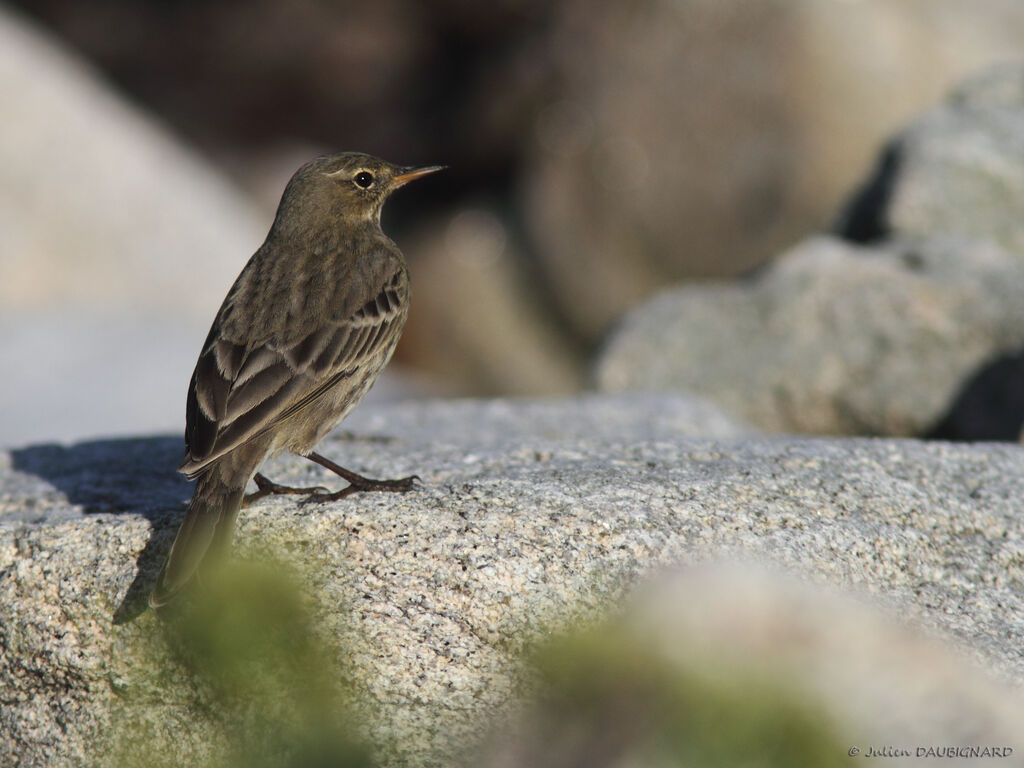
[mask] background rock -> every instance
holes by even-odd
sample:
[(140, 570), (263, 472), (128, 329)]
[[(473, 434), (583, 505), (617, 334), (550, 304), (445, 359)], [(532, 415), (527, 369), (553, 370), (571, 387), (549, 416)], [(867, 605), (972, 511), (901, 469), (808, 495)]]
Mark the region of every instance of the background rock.
[(995, 241), (1024, 258), (1024, 225), (1019, 212), (1024, 208), (1024, 65), (1001, 67), (962, 85), (944, 104), (924, 114), (901, 132), (890, 144), (863, 190), (853, 199), (838, 228), (845, 236), (862, 241), (889, 236), (946, 234)]
[(410, 235), (407, 252), (415, 255), (412, 277), (416, 289), (402, 343), (402, 364), (431, 377), (438, 387), (457, 388), (456, 381), (474, 381), (478, 390), (519, 395), (575, 392), (582, 386), (583, 355), (538, 297), (536, 287), (526, 280), (519, 264), (522, 256), (505, 222), (495, 211), (484, 208), (468, 208), (457, 213), (443, 226), (431, 226)]
[(0, 7), (0, 84), (11, 119), (0, 124), (0, 265), (0, 358), (8, 361), (0, 388), (0, 443), (177, 427), (181, 422), (188, 378), (212, 317), (241, 266), (261, 241), (267, 227), (246, 198), (153, 120), (112, 93), (89, 69), (86, 64)]
[(868, 600), (806, 583), (769, 569), (728, 562), (685, 568), (640, 587), (615, 619), (543, 646), (531, 656), (543, 674), (537, 702), (526, 702), (523, 713), (500, 725), (478, 765), (548, 768), (587, 764), (616, 768), (634, 765), (681, 764), (842, 765), (857, 757), (879, 757), (869, 750), (903, 752), (922, 765), (969, 764), (965, 753), (962, 761), (927, 753), (928, 748), (949, 749), (949, 745), (1001, 745), (994, 756), (1015, 759), (1020, 698), (985, 674), (970, 660)]
[[(300, 508), (293, 499), (270, 499), (243, 511), (236, 548), (243, 555), (288, 554), (303, 565), (304, 591), (316, 603), (326, 635), (342, 639), (368, 733), (390, 766), (445, 763), (509, 702), (518, 684), (519, 653), (540, 634), (578, 618), (599, 615), (643, 575), (664, 566), (726, 556), (761, 559), (820, 581), (874, 596), (987, 669), (981, 674), (934, 663), (956, 652), (914, 653), (898, 643), (876, 643), (879, 662), (857, 661), (860, 669), (901, 669), (886, 681), (885, 696), (923, 706), (905, 717), (917, 733), (950, 739), (1001, 737), (1004, 722), (1020, 723), (1019, 686), (1024, 683), (1024, 667), (1015, 639), (1024, 633), (1022, 522), (1016, 504), (1024, 490), (1024, 456), (1018, 446), (872, 441), (682, 437), (687, 423), (743, 435), (719, 416), (680, 400), (633, 396), (558, 403), (439, 403), (362, 409), (353, 424), (363, 437), (335, 436), (324, 450), (356, 469), (387, 477), (419, 472), (423, 485), (411, 495), (357, 496), (336, 504)], [(172, 744), (180, 755), (194, 754), (217, 718), (195, 731), (177, 727), (217, 705), (166, 657), (159, 625), (140, 606), (176, 526), (189, 488), (172, 475), (178, 440), (142, 439), (23, 449), (7, 455), (0, 472), (0, 683), (7, 700), (0, 713), (3, 761), (17, 754), (24, 765), (87, 765), (90, 741), (111, 727), (151, 735), (144, 745)], [(749, 586), (711, 588), (688, 609), (663, 617), (711, 643), (703, 628), (729, 626), (737, 647), (755, 649), (767, 604), (795, 611), (794, 624), (773, 615), (778, 627), (809, 627), (830, 611), (811, 599), (761, 596)], [(898, 743), (907, 732), (853, 726), (879, 694), (879, 679), (836, 670), (843, 641), (817, 628), (782, 646), (806, 685), (845, 700), (850, 731)], [(323, 479), (312, 464), (287, 457), (268, 468), (275, 480), (303, 483)], [(837, 602), (829, 628), (852, 626), (859, 616)], [(52, 524), (27, 523), (19, 512), (34, 504)], [(800, 664), (804, 644), (812, 645), (819, 664)], [(941, 699), (921, 693), (938, 687), (955, 695)], [(987, 677), (996, 675), (1017, 691), (1006, 691)]]
[[(850, 202), (837, 223), (838, 232), (855, 241), (878, 241), (884, 238), (943, 234), (999, 243), (1019, 260), (1024, 256), (1024, 230), (1019, 212), (1024, 208), (1024, 66), (1018, 64), (999, 67), (962, 85), (947, 102), (923, 115), (894, 138), (880, 158), (877, 168)], [(937, 437), (959, 439), (1019, 439), (1024, 421), (1024, 350), (1014, 334), (996, 347), (983, 363), (960, 372), (958, 395), (931, 433)], [(1014, 303), (1006, 304), (1005, 324), (1019, 322)]]
[[(706, 396), (739, 418), (769, 431), (833, 434), (924, 435), (937, 428), (956, 405), (969, 379), (984, 366), (1024, 345), (1024, 269), (1017, 257), (992, 244), (945, 239), (893, 242), (866, 248), (823, 237), (806, 241), (745, 282), (717, 287), (686, 287), (667, 292), (628, 314), (598, 360), (595, 377), (601, 390), (684, 389)], [(996, 433), (949, 435), (964, 438), (1015, 439), (1024, 420), (1024, 410), (1006, 410), (1007, 401), (976, 403), (975, 413), (989, 416), (986, 421), (960, 421), (962, 428), (985, 427)]]
[[(13, 4), (58, 34), (78, 54), (54, 53), (53, 41), (38, 41), (35, 57), (23, 58), (24, 24), (5, 11), (8, 104), (19, 117), (0, 134), (11, 172), (3, 196), (17, 221), (33, 220), (29, 207), (61, 225), (0, 238), (0, 267), (20, 297), (0, 321), (23, 365), (1, 385), (0, 402), (24, 405), (0, 410), (0, 442), (178, 428), (185, 384), (213, 309), (263, 233), (287, 177), (311, 155), (340, 148), (360, 148), (401, 162), (448, 163), (447, 173), (395, 197), (384, 222), (411, 259), (420, 331), (398, 347), (397, 361), (442, 378), (432, 390), (461, 393), (551, 393), (577, 386), (597, 342), (620, 313), (667, 284), (694, 277), (735, 275), (826, 224), (885, 136), (963, 77), (994, 61), (1019, 56), (1024, 10), (1016, 0), (908, 0), (716, 2), (651, 0), (638, 4), (562, 2), (434, 3), (388, 0), (369, 5), (316, 0), (286, 6), (269, 0), (155, 3), (18, 0)], [(468, 211), (486, 211), (507, 240), (494, 269), (459, 268), (437, 254)], [(158, 118), (249, 190), (262, 208), (257, 221), (226, 183), (152, 125)], [(501, 297), (493, 344), (466, 330), (466, 297)], [(132, 295), (141, 297), (134, 323), (107, 309)], [(150, 341), (167, 354), (131, 366)], [(91, 303), (80, 311), (63, 309), (69, 291)], [(432, 280), (436, 266), (452, 281)], [(90, 65), (110, 80), (102, 87)]]
[(594, 3), (578, 0), (561, 4), (545, 50), (552, 63), (552, 79), (536, 121), (526, 165), (524, 208), (538, 256), (569, 325), (583, 338), (594, 343), (624, 311), (665, 284), (696, 276), (734, 275), (767, 259), (834, 217), (835, 209), (871, 161), (879, 143), (900, 124), (937, 99), (959, 79), (990, 62), (1019, 57), (1018, 35), (1024, 27), (1024, 7), (1004, 0), (966, 6), (953, 0), (914, 0), (896, 5), (882, 0), (843, 3), (802, 0), (699, 2)]

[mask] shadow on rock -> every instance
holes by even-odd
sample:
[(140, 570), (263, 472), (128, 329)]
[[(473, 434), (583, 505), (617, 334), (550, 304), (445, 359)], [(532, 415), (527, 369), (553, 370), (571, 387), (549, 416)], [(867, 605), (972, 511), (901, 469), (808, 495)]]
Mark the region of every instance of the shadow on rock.
[(65, 494), (69, 502), (80, 507), (84, 514), (110, 514), (131, 513), (143, 516), (151, 522), (151, 536), (136, 559), (137, 574), (113, 617), (114, 622), (120, 624), (133, 619), (144, 611), (158, 570), (170, 546), (173, 530), (179, 523), (183, 505), (191, 494), (190, 484), (176, 472), (183, 448), (181, 437), (153, 437), (86, 441), (67, 446), (48, 444), (31, 446), (11, 451), (12, 465), (16, 470), (38, 476)]
[(151, 528), (150, 537), (136, 559), (136, 575), (112, 617), (112, 622), (117, 625), (124, 624), (138, 617), (149, 608), (148, 599), (155, 585), (158, 572), (167, 556), (173, 540), (172, 536), (179, 522), (177, 517), (165, 516)]
[(129, 512), (142, 515), (151, 520), (165, 516), (168, 510), (177, 508), (190, 494), (189, 484), (175, 471), (183, 451), (182, 438), (152, 437), (84, 441), (68, 446), (53, 444), (35, 445), (11, 451), (12, 465), (16, 470), (38, 476), (64, 493), (70, 503), (80, 506), (85, 514)]
[(833, 228), (839, 236), (856, 243), (868, 243), (880, 241), (890, 234), (890, 226), (887, 220), (887, 213), (893, 197), (894, 187), (899, 177), (902, 163), (898, 142), (892, 142), (884, 149), (874, 173), (861, 188), (857, 190), (841, 212)]
[(958, 394), (948, 412), (927, 435), (927, 438), (960, 441), (1002, 441), (1015, 442), (1020, 441), (1024, 419), (1024, 352), (997, 358), (981, 368), (967, 381)]

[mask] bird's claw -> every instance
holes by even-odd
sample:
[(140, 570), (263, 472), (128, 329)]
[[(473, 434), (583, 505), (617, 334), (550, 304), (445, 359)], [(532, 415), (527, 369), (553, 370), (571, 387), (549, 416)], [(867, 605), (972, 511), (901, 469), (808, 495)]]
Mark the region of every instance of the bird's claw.
[(367, 478), (362, 478), (338, 491), (329, 493), (312, 493), (299, 502), (299, 506), (316, 503), (336, 501), (358, 492), (407, 492), (413, 489), (417, 482), (421, 482), (421, 478), (417, 474), (402, 478), (387, 480), (379, 480)]

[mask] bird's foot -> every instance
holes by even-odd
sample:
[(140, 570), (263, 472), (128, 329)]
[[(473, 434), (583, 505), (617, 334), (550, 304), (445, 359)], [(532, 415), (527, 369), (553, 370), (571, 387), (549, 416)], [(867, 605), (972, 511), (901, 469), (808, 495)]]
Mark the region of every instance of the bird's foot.
[(268, 495), (290, 494), (295, 495), (316, 495), (329, 489), (319, 486), (299, 488), (282, 485), (274, 482), (258, 472), (253, 478), (258, 490), (253, 493), (245, 495), (243, 499), (243, 506), (246, 506)]
[(414, 488), (416, 481), (420, 480), (418, 474), (398, 479), (381, 480), (368, 478), (346, 469), (316, 452), (310, 454), (306, 457), (337, 474), (348, 482), (348, 486), (334, 493), (316, 493), (303, 500), (302, 504), (325, 501), (333, 501), (341, 499), (358, 492), (408, 492)]
[(300, 501), (301, 506), (311, 503), (327, 502), (339, 500), (357, 492), (407, 492), (413, 489), (416, 481), (420, 479), (417, 475), (398, 479), (380, 480), (360, 477), (360, 482), (352, 482), (346, 487), (336, 492), (330, 493), (315, 493)]

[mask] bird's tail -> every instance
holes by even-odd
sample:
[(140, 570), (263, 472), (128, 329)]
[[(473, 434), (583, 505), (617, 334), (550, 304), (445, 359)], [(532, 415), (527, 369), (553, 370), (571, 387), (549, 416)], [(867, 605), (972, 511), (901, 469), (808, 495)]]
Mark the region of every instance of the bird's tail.
[(185, 516), (149, 600), (150, 606), (157, 608), (166, 604), (195, 576), (201, 565), (208, 565), (221, 557), (230, 544), (236, 518), (242, 502), (248, 476), (232, 477), (216, 464), (199, 477)]

